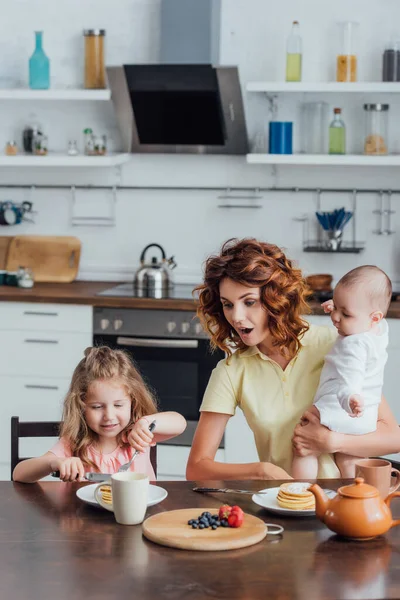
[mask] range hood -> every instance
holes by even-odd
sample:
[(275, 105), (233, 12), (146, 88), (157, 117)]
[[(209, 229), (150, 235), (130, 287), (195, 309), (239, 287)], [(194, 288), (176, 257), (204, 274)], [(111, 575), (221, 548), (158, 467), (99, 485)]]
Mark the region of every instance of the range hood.
[[(242, 97), (238, 69), (234, 66), (213, 66), (210, 60), (216, 60), (219, 34), (219, 13), (215, 8), (220, 6), (218, 0), (161, 0), (161, 47), (160, 64), (131, 64), (107, 68), (108, 79), (125, 152), (162, 153), (247, 154), (248, 146)], [(199, 29), (203, 28), (203, 35), (199, 35)], [(188, 56), (191, 62), (187, 64)]]

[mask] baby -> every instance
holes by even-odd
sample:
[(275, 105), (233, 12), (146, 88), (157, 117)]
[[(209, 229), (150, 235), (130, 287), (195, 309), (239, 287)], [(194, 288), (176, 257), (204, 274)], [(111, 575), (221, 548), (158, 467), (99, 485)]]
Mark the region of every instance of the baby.
[[(367, 434), (376, 430), (378, 410), (382, 392), (384, 367), (387, 360), (388, 326), (385, 317), (391, 300), (392, 288), (390, 279), (382, 270), (375, 266), (361, 266), (344, 275), (335, 287), (333, 300), (323, 304), (325, 312), (330, 312), (331, 319), (339, 334), (337, 339), (331, 350), (326, 356), (314, 402), (311, 412), (319, 416), (321, 424), (333, 431), (353, 435)], [(303, 457), (294, 456), (291, 475), (297, 479), (317, 478), (318, 466), (318, 456), (310, 455)], [(342, 477), (354, 477), (356, 457), (336, 452), (335, 459)]]

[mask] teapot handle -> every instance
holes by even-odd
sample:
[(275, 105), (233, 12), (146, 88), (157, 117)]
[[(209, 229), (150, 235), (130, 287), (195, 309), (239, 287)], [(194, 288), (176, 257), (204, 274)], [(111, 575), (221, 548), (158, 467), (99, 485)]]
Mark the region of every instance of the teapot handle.
[[(390, 494), (389, 495), (385, 500), (385, 504), (389, 507), (392, 499), (395, 497), (400, 497), (400, 492), (394, 492)], [(395, 526), (400, 525), (400, 519), (396, 520), (392, 520), (390, 527), (394, 527)]]
[(148, 245), (143, 249), (143, 250), (140, 257), (140, 261), (143, 262), (144, 260), (146, 251), (151, 247), (158, 247), (160, 250), (162, 254), (162, 259), (164, 260), (166, 259), (166, 255), (164, 250), (161, 245), (160, 245), (156, 243), (152, 243)]

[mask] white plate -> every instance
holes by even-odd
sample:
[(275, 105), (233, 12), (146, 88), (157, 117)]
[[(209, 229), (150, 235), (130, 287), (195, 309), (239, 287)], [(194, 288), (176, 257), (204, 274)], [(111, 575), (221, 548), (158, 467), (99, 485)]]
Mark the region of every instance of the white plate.
[[(283, 516), (315, 516), (315, 509), (305, 510), (297, 510), (284, 508), (279, 505), (277, 499), (277, 495), (280, 488), (276, 487), (277, 488), (268, 488), (264, 490), (259, 490), (267, 493), (253, 495), (252, 499), (255, 503), (272, 512), (281, 514)], [(324, 489), (324, 491), (330, 499), (336, 496), (336, 492), (332, 490)]]
[[(80, 487), (76, 492), (77, 497), (84, 502), (89, 504), (98, 508), (102, 508), (100, 504), (97, 501), (94, 496), (94, 491), (98, 484), (92, 484), (86, 486)], [(164, 488), (150, 484), (149, 489), (147, 506), (149, 507), (154, 505), (162, 501), (167, 497), (168, 493)]]

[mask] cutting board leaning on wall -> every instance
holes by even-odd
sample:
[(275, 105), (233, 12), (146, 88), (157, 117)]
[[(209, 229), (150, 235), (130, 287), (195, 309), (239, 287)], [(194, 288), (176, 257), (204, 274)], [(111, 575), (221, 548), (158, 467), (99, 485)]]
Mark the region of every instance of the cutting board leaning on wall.
[(71, 236), (37, 236), (21, 235), (12, 237), (9, 242), (5, 269), (8, 271), (16, 271), (19, 266), (28, 267), (32, 269), (35, 282), (54, 282), (67, 283), (71, 282), (75, 279), (78, 272), (81, 249), (81, 243), (78, 238)]

